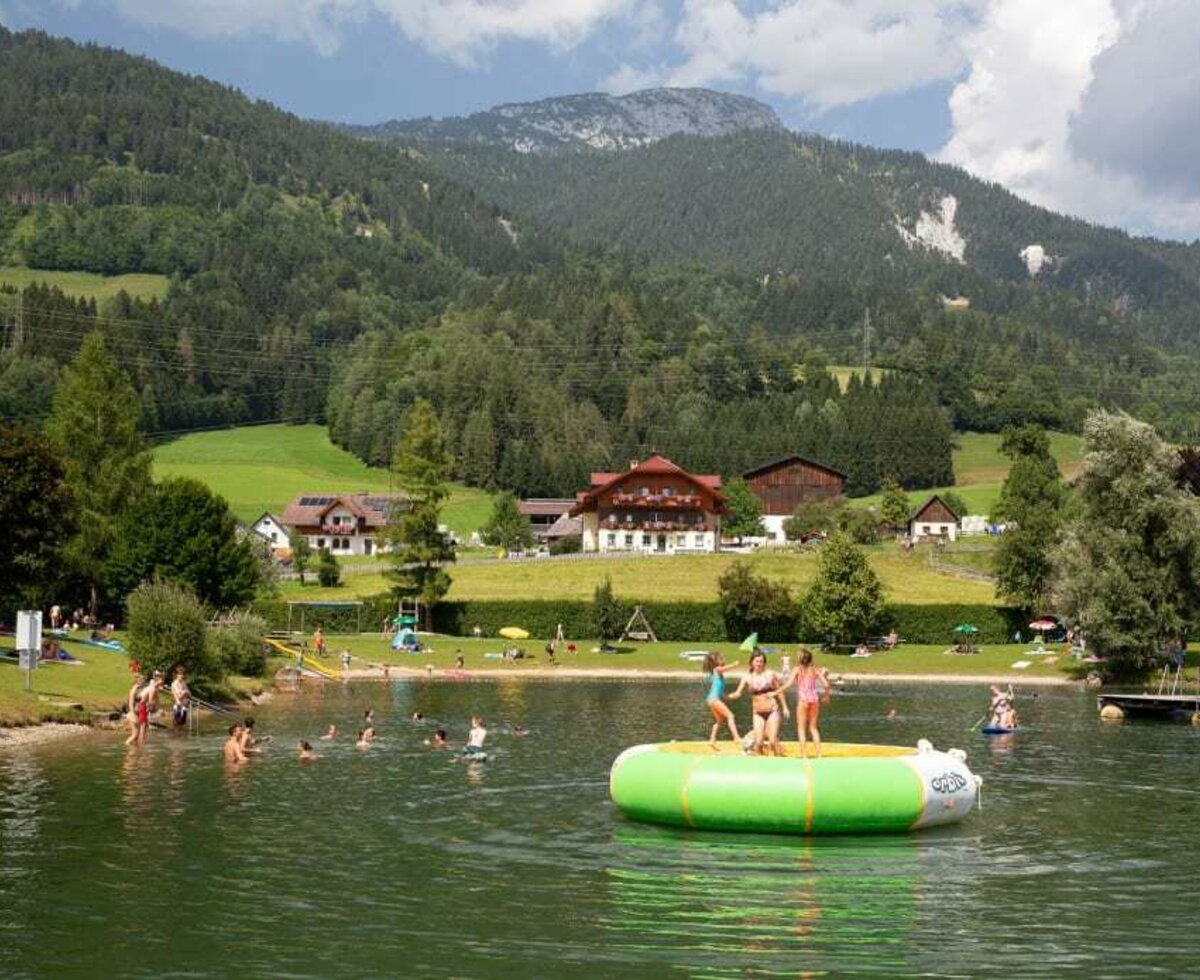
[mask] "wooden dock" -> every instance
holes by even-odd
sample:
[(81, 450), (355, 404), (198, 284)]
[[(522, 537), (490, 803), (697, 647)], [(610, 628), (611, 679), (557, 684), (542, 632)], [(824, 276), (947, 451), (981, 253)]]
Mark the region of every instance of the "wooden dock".
[(1097, 694), (1097, 706), (1101, 711), (1107, 705), (1113, 705), (1121, 709), (1126, 717), (1153, 718), (1168, 720), (1190, 719), (1192, 715), (1200, 711), (1200, 694), (1178, 694), (1166, 693), (1156, 694), (1145, 693), (1141, 694)]

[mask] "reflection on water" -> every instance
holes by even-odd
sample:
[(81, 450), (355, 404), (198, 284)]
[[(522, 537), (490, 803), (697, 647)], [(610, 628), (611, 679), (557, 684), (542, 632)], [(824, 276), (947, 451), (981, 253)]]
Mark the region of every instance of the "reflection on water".
[[(155, 731), (145, 748), (127, 751), (116, 737), (0, 753), (0, 976), (24, 977), (220, 975), (357, 976), (532, 976), (1007, 975), (1012, 977), (1194, 972), (1190, 896), (1200, 863), (1189, 843), (1200, 804), (1200, 733), (1184, 725), (1099, 726), (1090, 697), (1065, 692), (1024, 699), (1020, 710), (1030, 732), (993, 740), (968, 730), (981, 711), (982, 690), (856, 689), (837, 698), (823, 721), (828, 738), (962, 746), (984, 780), (983, 809), (956, 826), (915, 836), (811, 839), (711, 834), (632, 824), (616, 813), (607, 798), (607, 768), (620, 749), (635, 742), (704, 735), (708, 726), (699, 689), (677, 684), (554, 684), (515, 680), (502, 683), (332, 685), (261, 711), (258, 729), (276, 735), (263, 756), (235, 769), (221, 764), (222, 728), (214, 722), (198, 739)], [(467, 764), (422, 744), (438, 725), (460, 746), (474, 711), (488, 718), (490, 762)], [(376, 709), (379, 741), (362, 753), (348, 736), (368, 706)], [(312, 738), (322, 758), (303, 765), (294, 756), (297, 737)], [(331, 722), (343, 733), (333, 743), (316, 740)]]

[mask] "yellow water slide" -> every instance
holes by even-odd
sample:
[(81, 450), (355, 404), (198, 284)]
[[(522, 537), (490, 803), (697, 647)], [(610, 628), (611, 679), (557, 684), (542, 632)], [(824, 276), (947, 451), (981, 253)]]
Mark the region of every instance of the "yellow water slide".
[(266, 637), (262, 640), (268, 646), (292, 660), (298, 662), (300, 666), (326, 678), (333, 679), (340, 679), (340, 675), (334, 670), (306, 654), (301, 648), (289, 645), (273, 638)]

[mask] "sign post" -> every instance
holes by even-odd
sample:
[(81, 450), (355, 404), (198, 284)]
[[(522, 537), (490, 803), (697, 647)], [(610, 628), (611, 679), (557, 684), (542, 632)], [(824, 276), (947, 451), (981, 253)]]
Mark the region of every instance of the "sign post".
[(25, 691), (32, 691), (32, 672), (36, 669), (41, 649), (42, 615), (41, 610), (23, 610), (18, 612), (15, 644), (19, 654), (19, 664), (26, 672)]

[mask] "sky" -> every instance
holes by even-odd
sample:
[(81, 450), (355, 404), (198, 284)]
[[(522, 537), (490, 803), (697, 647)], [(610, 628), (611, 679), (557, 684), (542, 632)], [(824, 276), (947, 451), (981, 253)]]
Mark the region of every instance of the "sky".
[(306, 117), (361, 123), (426, 116), (464, 115), (502, 103), (587, 91), (624, 92), (661, 85), (706, 87), (752, 95), (775, 108), (787, 126), (884, 147), (912, 148), (1001, 184), (1033, 203), (1139, 233), (1194, 240), (1200, 231), (1200, 0), (0, 0), (0, 24), (124, 48), (183, 71), (213, 78)]

